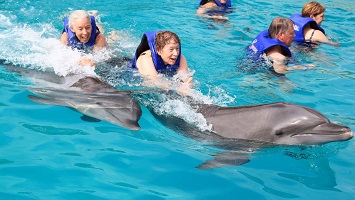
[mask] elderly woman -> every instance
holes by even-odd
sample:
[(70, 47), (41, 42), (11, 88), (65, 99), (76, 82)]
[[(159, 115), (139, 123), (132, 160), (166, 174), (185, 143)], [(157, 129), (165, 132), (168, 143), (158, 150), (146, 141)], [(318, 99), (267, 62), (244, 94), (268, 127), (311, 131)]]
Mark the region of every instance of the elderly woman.
[(321, 23), (325, 20), (324, 13), (326, 8), (321, 4), (312, 0), (304, 5), (302, 10), (302, 14), (293, 14), (290, 18), (295, 24), (294, 28), (296, 36), (294, 39), (294, 41), (300, 44), (304, 44), (308, 46), (315, 46), (321, 43), (325, 43), (330, 44), (335, 46), (339, 45), (338, 43), (330, 42), (326, 35), (324, 30), (321, 26)]
[[(98, 28), (95, 21), (95, 17), (89, 15), (89, 13), (83, 10), (76, 10), (71, 13), (69, 17), (64, 19), (64, 28), (60, 40), (63, 44), (67, 45), (75, 49), (85, 51), (83, 52), (91, 51), (95, 52), (107, 46), (105, 38)], [(88, 59), (82, 59), (79, 64), (82, 65), (89, 65), (94, 66), (95, 64), (94, 62)]]
[[(150, 83), (149, 85), (166, 89), (177, 89), (179, 93), (185, 93), (186, 90), (189, 90), (192, 79), (188, 74), (189, 71), (187, 62), (185, 57), (181, 53), (180, 39), (176, 34), (170, 31), (152, 31), (144, 33), (141, 42), (136, 51), (134, 58), (132, 62), (132, 67), (138, 69), (139, 73)], [(173, 75), (177, 74), (181, 83), (179, 88), (172, 88), (170, 83), (167, 83), (161, 79), (158, 75), (160, 74)]]

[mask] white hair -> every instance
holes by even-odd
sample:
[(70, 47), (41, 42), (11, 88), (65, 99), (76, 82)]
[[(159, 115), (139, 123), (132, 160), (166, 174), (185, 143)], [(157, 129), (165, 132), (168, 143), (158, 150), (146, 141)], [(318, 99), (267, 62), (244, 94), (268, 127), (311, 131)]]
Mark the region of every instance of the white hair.
[(86, 18), (90, 20), (91, 23), (91, 19), (90, 16), (88, 12), (84, 10), (76, 10), (74, 11), (70, 14), (68, 22), (70, 27), (73, 27), (74, 23), (75, 20), (77, 19)]

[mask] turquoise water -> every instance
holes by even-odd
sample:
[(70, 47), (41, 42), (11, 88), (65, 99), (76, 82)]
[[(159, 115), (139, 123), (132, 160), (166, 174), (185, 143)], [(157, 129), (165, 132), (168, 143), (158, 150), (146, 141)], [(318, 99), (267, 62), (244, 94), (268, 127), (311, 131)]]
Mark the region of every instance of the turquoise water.
[[(253, 153), (250, 162), (244, 165), (199, 171), (196, 167), (222, 150), (188, 138), (164, 126), (144, 107), (140, 131), (132, 131), (104, 122), (87, 122), (80, 119), (81, 114), (65, 107), (35, 104), (26, 97), (30, 92), (26, 89), (34, 84), (27, 79), (18, 76), (0, 67), (0, 89), (1, 93), (0, 108), (0, 199), (294, 199), (355, 199), (354, 140), (306, 148), (292, 147), (278, 147), (262, 149)], [(287, 16), (300, 11), (305, 1), (278, 0), (268, 1), (233, 1), (235, 11), (228, 16), (231, 20), (225, 24), (199, 18), (194, 15), (197, 4), (187, 0), (135, 1), (60, 1), (29, 0), (25, 1), (0, 1), (0, 58), (27, 67), (49, 70), (61, 75), (80, 72), (95, 73), (90, 69), (78, 69), (74, 66), (80, 54), (58, 47), (58, 41), (62, 28), (62, 18), (68, 15), (72, 9), (97, 10), (106, 35), (115, 30), (120, 39), (111, 45), (111, 51), (93, 58), (100, 61), (117, 54), (132, 56), (143, 32), (155, 29), (168, 29), (178, 33), (182, 42), (184, 54), (193, 70), (196, 88), (203, 96), (197, 97), (221, 105), (235, 106), (284, 101), (309, 106), (321, 112), (332, 121), (345, 125), (355, 130), (354, 91), (355, 80), (354, 61), (355, 3), (351, 1), (321, 1), (327, 8), (323, 26), (327, 34), (340, 43), (340, 48), (322, 45), (313, 52), (300, 52), (295, 56), (300, 63), (315, 63), (316, 69), (288, 74), (289, 80), (281, 80), (263, 73), (246, 73), (239, 70), (244, 54), (244, 49), (260, 31), (267, 29), (270, 22), (275, 16)], [(160, 105), (165, 108), (177, 105), (170, 114), (193, 115), (184, 103), (179, 104), (169, 101)], [(124, 87), (123, 82), (107, 77), (117, 88)]]

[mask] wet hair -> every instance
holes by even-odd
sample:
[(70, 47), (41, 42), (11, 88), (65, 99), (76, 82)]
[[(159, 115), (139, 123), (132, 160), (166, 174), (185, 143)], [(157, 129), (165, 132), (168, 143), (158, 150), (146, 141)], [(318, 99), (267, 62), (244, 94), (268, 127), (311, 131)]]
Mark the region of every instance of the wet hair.
[(156, 45), (156, 49), (159, 50), (163, 49), (167, 43), (168, 44), (169, 44), (171, 39), (173, 39), (175, 43), (181, 44), (180, 41), (179, 37), (174, 33), (170, 31), (159, 31), (156, 35), (155, 39)]
[(209, 2), (211, 0), (201, 0), (200, 4), (198, 5), (203, 5)]
[(270, 25), (268, 31), (271, 38), (277, 38), (277, 36), (281, 31), (281, 33), (285, 33), (291, 28), (293, 28), (293, 21), (290, 19), (288, 18), (278, 17), (274, 19)]
[(302, 17), (310, 17), (312, 15), (317, 16), (319, 14), (324, 13), (326, 8), (321, 4), (317, 2), (313, 1), (307, 3), (303, 6), (302, 11)]
[(91, 23), (91, 19), (89, 13), (83, 10), (77, 10), (73, 11), (69, 16), (69, 20), (68, 23), (70, 27), (73, 27), (74, 23), (75, 20), (77, 19), (86, 18), (90, 20), (90, 24)]

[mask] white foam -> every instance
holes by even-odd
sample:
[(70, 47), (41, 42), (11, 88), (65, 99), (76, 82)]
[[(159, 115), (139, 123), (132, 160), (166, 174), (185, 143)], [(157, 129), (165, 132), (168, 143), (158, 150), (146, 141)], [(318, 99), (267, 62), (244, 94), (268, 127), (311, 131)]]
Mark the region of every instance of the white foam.
[(170, 115), (181, 118), (182, 119), (190, 123), (195, 126), (199, 129), (203, 131), (207, 130), (211, 131), (212, 127), (212, 125), (208, 124), (206, 120), (202, 114), (200, 113), (195, 112), (195, 110), (187, 103), (180, 100), (168, 100), (161, 103), (160, 104), (158, 108), (158, 113), (162, 114), (163, 115)]

